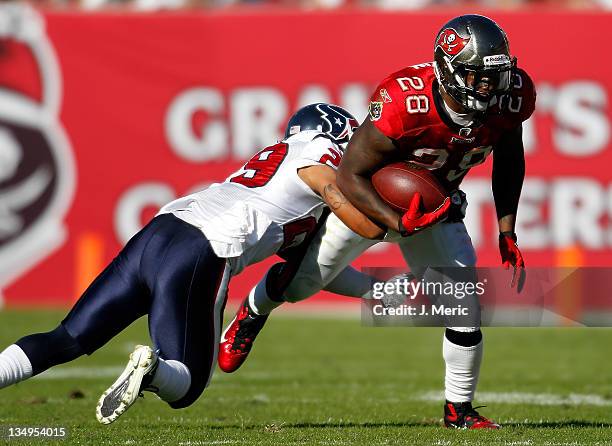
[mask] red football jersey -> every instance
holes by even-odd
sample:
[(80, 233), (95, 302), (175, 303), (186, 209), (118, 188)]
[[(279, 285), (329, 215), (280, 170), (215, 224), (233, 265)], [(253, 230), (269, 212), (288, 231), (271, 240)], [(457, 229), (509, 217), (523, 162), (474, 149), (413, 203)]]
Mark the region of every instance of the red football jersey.
[(535, 106), (535, 89), (532, 81), (525, 71), (517, 68), (513, 74), (513, 88), (509, 94), (503, 96), (498, 103), (490, 105), (481, 125), (473, 127), (463, 127), (451, 121), (445, 112), (441, 96), (433, 90), (438, 86), (432, 63), (426, 63), (405, 68), (390, 75), (379, 85), (372, 96), (369, 108), (369, 117), (381, 132), (398, 143), (399, 148), (405, 152), (406, 160), (432, 171), (441, 183), (450, 191), (457, 188), (470, 168), (482, 163), (507, 132), (515, 129), (532, 114)]

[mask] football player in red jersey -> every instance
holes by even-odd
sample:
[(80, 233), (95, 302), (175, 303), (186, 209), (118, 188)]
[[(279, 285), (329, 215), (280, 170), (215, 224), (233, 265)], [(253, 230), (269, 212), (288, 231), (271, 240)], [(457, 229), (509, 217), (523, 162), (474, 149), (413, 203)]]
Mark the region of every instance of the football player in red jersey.
[[(492, 185), (499, 226), (499, 243), (502, 262), (515, 268), (514, 283), (517, 270), (524, 269), (524, 261), (516, 243), (515, 220), (525, 169), (522, 135), (522, 124), (533, 112), (535, 105), (535, 89), (527, 73), (516, 66), (516, 59), (511, 56), (506, 33), (493, 21), (480, 15), (467, 15), (453, 19), (445, 25), (436, 37), (434, 63), (412, 66), (391, 74), (378, 86), (370, 104), (369, 117), (359, 128), (351, 141), (338, 173), (338, 185), (349, 200), (366, 215), (405, 235), (411, 235), (423, 229), (397, 214), (375, 193), (369, 175), (390, 158), (397, 157), (431, 170), (448, 190), (457, 189), (469, 169), (483, 162), (490, 153), (494, 153)], [(469, 331), (447, 329), (444, 348), (447, 371), (445, 425), (455, 427), (499, 427), (474, 411), (471, 404), (477, 381), (482, 352), (482, 334), (477, 326)]]
[[(483, 162), (489, 154), (494, 153), (492, 185), (499, 225), (499, 246), (503, 265), (514, 267), (512, 286), (523, 271), (524, 261), (516, 243), (515, 220), (525, 169), (521, 124), (533, 113), (535, 105), (535, 89), (527, 73), (516, 66), (516, 60), (511, 54), (505, 32), (492, 19), (477, 15), (464, 15), (455, 18), (443, 26), (435, 39), (434, 62), (411, 66), (389, 75), (375, 90), (369, 106), (369, 115), (353, 136), (338, 171), (338, 184), (345, 196), (359, 209), (374, 220), (405, 237), (399, 240), (400, 249), (414, 275), (427, 280), (428, 266), (474, 267), (476, 256), (463, 222), (465, 196), (458, 188), (469, 169)], [(246, 358), (257, 334), (271, 310), (284, 301), (302, 300), (323, 288), (347, 295), (367, 297), (370, 282), (346, 265), (375, 242), (358, 237), (331, 215), (322, 233), (311, 245), (292, 283), (283, 289), (284, 297), (277, 299), (278, 291), (273, 290), (278, 273), (271, 269), (265, 279), (254, 288), (243, 305), (249, 308), (250, 317), (237, 317), (228, 328), (226, 338), (221, 345), (219, 360), (221, 368), (226, 371), (236, 370)], [(466, 428), (499, 428), (498, 424), (482, 416), (472, 407), (483, 351), (482, 333), (479, 326), (469, 327), (447, 327), (443, 342), (443, 355), (446, 363), (444, 420), (447, 427)], [(419, 206), (400, 216), (377, 195), (370, 181), (371, 174), (383, 165), (398, 158), (431, 170), (453, 196), (453, 207), (449, 210), (446, 205), (431, 214), (421, 213)], [(445, 213), (449, 216), (443, 223), (436, 224)]]

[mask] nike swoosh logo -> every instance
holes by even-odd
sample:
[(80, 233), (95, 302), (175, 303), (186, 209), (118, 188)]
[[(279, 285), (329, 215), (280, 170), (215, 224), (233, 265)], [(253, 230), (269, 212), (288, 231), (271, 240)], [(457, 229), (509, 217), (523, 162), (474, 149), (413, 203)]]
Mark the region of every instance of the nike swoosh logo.
[(228, 325), (221, 335), (220, 339), (220, 343), (228, 342), (225, 336), (236, 320), (236, 317), (234, 317), (234, 318)]

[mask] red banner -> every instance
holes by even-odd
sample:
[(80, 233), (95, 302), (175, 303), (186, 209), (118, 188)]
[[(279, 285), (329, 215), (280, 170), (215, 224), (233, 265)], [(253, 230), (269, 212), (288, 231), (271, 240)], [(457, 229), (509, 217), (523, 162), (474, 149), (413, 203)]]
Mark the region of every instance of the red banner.
[[(447, 13), (320, 12), (202, 13), (137, 15), (54, 13), (40, 15), (14, 6), (0, 9), (0, 242), (0, 288), (7, 304), (69, 304), (162, 203), (224, 178), (259, 148), (279, 139), (288, 116), (302, 104), (323, 100), (338, 103), (363, 119), (372, 87), (389, 73), (404, 66), (432, 60), (433, 38), (442, 24), (459, 11)], [(512, 51), (537, 84), (538, 100), (535, 114), (525, 125), (527, 172), (517, 232), (528, 265), (604, 265), (612, 262), (612, 202), (609, 100), (612, 89), (612, 63), (607, 60), (604, 34), (612, 15), (600, 13), (488, 13), (508, 32)], [(479, 253), (479, 265), (497, 265), (496, 228), (490, 193), (490, 161), (469, 174), (464, 186), (470, 202), (467, 226)], [(359, 259), (358, 265), (402, 265), (397, 248), (383, 243)], [(233, 297), (241, 297), (264, 272), (266, 264), (249, 268), (231, 288)]]

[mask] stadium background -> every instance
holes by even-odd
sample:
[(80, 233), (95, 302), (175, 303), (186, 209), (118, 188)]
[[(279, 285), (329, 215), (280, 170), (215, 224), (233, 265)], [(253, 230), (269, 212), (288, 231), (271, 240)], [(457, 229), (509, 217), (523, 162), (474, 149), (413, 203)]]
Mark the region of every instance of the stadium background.
[[(433, 37), (443, 22), (467, 10), (491, 15), (508, 33), (513, 53), (535, 81), (538, 92), (537, 110), (525, 126), (527, 172), (517, 231), (528, 266), (609, 265), (612, 260), (612, 204), (609, 101), (612, 88), (612, 63), (603, 55), (609, 52), (607, 34), (612, 15), (589, 4), (587, 9), (569, 8), (585, 2), (527, 4), (517, 9), (486, 9), (479, 3), (449, 9), (387, 10), (352, 3), (338, 8), (305, 10), (297, 5), (262, 4), (173, 11), (137, 12), (127, 5), (85, 12), (68, 3), (42, 3), (38, 13), (20, 11), (17, 3), (0, 8), (0, 92), (5, 100), (0, 128), (0, 291), (6, 306), (68, 306), (132, 235), (150, 218), (161, 204), (226, 177), (258, 149), (280, 139), (287, 117), (302, 104), (323, 100), (341, 104), (363, 119), (371, 91), (385, 75), (404, 66), (431, 60)], [(478, 252), (480, 266), (499, 264), (490, 181), (491, 159), (471, 172), (463, 185), (470, 202), (467, 225)], [(382, 243), (357, 260), (357, 266), (390, 266), (403, 264), (397, 248)], [(273, 260), (251, 267), (230, 285), (230, 298), (241, 299)], [(314, 302), (340, 302), (339, 298), (323, 293)]]
[[(0, 313), (0, 350), (24, 334), (48, 331), (57, 325), (68, 307), (125, 242), (166, 201), (224, 177), (243, 163), (257, 148), (279, 139), (287, 117), (302, 104), (321, 99), (338, 102), (363, 119), (370, 91), (386, 74), (403, 66), (430, 60), (435, 32), (452, 15), (476, 11), (493, 17), (506, 29), (519, 62), (534, 78), (538, 91), (537, 111), (525, 126), (527, 177), (520, 208), (519, 240), (529, 266), (612, 265), (610, 100), (612, 65), (608, 58), (609, 0), (37, 0), (33, 11), (20, 3), (0, 3), (0, 293), (6, 306)], [(475, 404), (488, 404), (482, 413), (505, 425), (499, 432), (441, 430), (444, 366), (440, 352), (442, 328), (367, 328), (337, 311), (360, 314), (349, 300), (323, 294), (316, 298), (290, 307), (297, 310), (272, 315), (247, 363), (235, 374), (216, 373), (204, 396), (189, 409), (175, 412), (149, 395), (112, 426), (100, 427), (93, 414), (98, 397), (119, 374), (135, 344), (150, 342), (144, 317), (94, 354), (53, 369), (29, 381), (0, 391), (0, 440), (9, 426), (65, 426), (70, 434), (64, 444), (115, 444), (400, 445), (612, 445), (610, 328), (485, 328), (486, 348)], [(489, 181), (491, 160), (470, 173), (464, 185), (471, 202), (467, 222), (482, 265), (499, 265)], [(396, 247), (382, 244), (359, 259), (357, 266), (402, 265)], [(266, 269), (269, 261), (246, 270), (230, 287), (231, 308)], [(600, 294), (610, 300), (602, 280)]]

